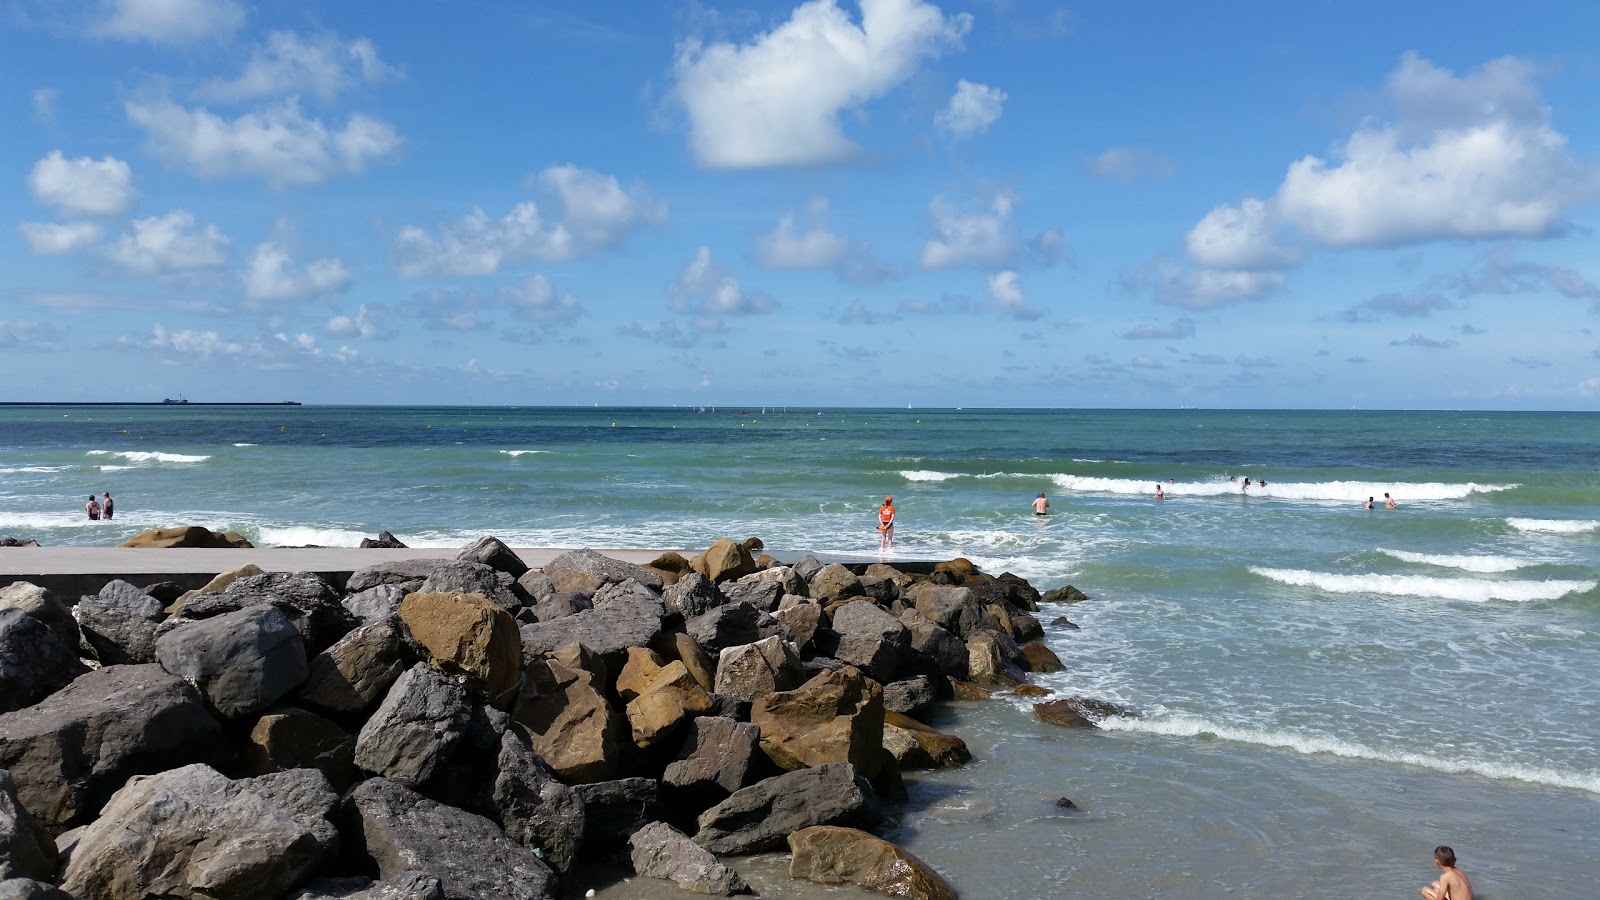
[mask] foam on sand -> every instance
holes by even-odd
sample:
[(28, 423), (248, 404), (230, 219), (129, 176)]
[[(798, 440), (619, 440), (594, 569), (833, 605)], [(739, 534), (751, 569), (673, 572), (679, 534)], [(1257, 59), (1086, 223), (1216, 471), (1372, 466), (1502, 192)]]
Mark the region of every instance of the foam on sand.
[(1572, 594), (1586, 593), (1598, 586), (1596, 581), (1498, 581), (1482, 579), (1376, 574), (1342, 574), (1251, 566), (1250, 572), (1277, 582), (1299, 587), (1310, 587), (1333, 593), (1347, 594), (1364, 593), (1397, 596), (1438, 598), (1470, 602), (1506, 601), (1525, 602), (1552, 600)]
[(1370, 760), (1414, 766), (1450, 774), (1470, 774), (1493, 779), (1504, 779), (1580, 790), (1600, 795), (1600, 772), (1569, 771), (1478, 759), (1383, 749), (1336, 738), (1296, 734), (1292, 732), (1222, 725), (1195, 716), (1179, 715), (1168, 718), (1108, 718), (1099, 723), (1102, 729), (1183, 737), (1207, 737), (1309, 754), (1327, 754), (1346, 758)]
[(1515, 517), (1506, 519), (1507, 524), (1513, 528), (1524, 532), (1570, 534), (1586, 533), (1600, 529), (1600, 521), (1590, 520), (1553, 520)]
[(207, 455), (190, 455), (149, 451), (124, 451), (92, 450), (87, 453), (93, 456), (109, 456), (133, 463), (189, 464), (204, 462), (211, 458)]
[(1429, 554), (1379, 548), (1378, 552), (1403, 561), (1482, 573), (1502, 573), (1538, 564), (1534, 561), (1502, 556), (1473, 556), (1463, 555)]

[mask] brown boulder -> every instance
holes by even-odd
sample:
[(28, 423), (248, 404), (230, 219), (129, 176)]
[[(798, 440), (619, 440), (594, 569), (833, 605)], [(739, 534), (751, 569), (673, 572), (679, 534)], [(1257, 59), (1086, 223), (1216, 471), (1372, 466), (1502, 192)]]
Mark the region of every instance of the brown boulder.
[(1048, 696), (1053, 692), (1040, 686), (1031, 684), (1024, 684), (1016, 687), (1012, 692), (1016, 696), (1035, 698)]
[(180, 526), (171, 528), (157, 529), (143, 532), (128, 539), (117, 546), (145, 548), (211, 548), (215, 549), (238, 548), (253, 548), (252, 544), (237, 533), (217, 533), (198, 526)]
[(661, 669), (626, 706), (626, 714), (631, 727), (633, 742), (641, 748), (647, 748), (658, 743), (686, 720), (712, 711), (714, 704), (707, 692), (698, 684), (681, 661), (674, 661)]
[(937, 564), (933, 570), (935, 574), (946, 573), (954, 577), (958, 583), (966, 581), (979, 575), (979, 571), (975, 565), (966, 558), (958, 557), (951, 560)]
[(985, 700), (990, 698), (992, 690), (977, 684), (960, 679), (953, 678), (949, 679), (955, 699), (966, 700)]
[(760, 728), (762, 749), (773, 762), (786, 771), (838, 762), (850, 762), (858, 773), (870, 779), (877, 775), (882, 765), (882, 739), (884, 716), (880, 686), (853, 667), (821, 672), (795, 690), (772, 693), (756, 701), (749, 720)]
[(953, 735), (944, 734), (901, 713), (886, 711), (882, 746), (893, 755), (900, 769), (946, 768), (957, 767), (971, 760), (971, 754), (963, 740)]
[(809, 579), (809, 596), (825, 605), (833, 601), (863, 596), (864, 592), (859, 578), (846, 567), (840, 564), (834, 563), (825, 566)]
[(809, 645), (823, 622), (822, 608), (815, 603), (801, 602), (786, 608), (779, 609), (774, 615), (782, 624), (788, 627), (796, 645), (803, 648)]
[(730, 539), (724, 538), (716, 541), (702, 554), (689, 563), (694, 569), (715, 583), (737, 579), (756, 572), (757, 568), (754, 559), (746, 548)]
[(304, 768), (320, 769), (337, 792), (352, 785), (356, 773), (353, 766), (354, 736), (333, 722), (308, 712), (290, 707), (275, 707), (263, 714), (254, 725), (242, 750), (241, 763), (244, 773), (253, 776)]
[(1047, 646), (1041, 641), (1035, 640), (1022, 645), (1021, 649), (1028, 671), (1038, 673), (1047, 673), (1061, 671), (1065, 668), (1058, 656)]
[(673, 633), (674, 648), (677, 657), (688, 669), (702, 688), (709, 692), (715, 689), (716, 663), (692, 636), (681, 632)]
[(248, 563), (235, 569), (218, 574), (200, 588), (188, 591), (181, 595), (169, 608), (169, 614), (178, 614), (188, 599), (199, 594), (224, 592), (231, 584), (241, 579), (253, 577), (265, 574), (260, 567), (252, 563)]
[(719, 694), (751, 702), (778, 691), (788, 691), (798, 687), (805, 681), (804, 668), (793, 646), (774, 635), (756, 642), (724, 648), (721, 652), (716, 672), (715, 691)]
[(603, 692), (603, 684), (592, 671), (573, 669), (553, 659), (536, 661), (527, 666), (525, 682), (512, 713), (513, 722), (526, 733), (535, 752), (568, 784), (603, 782), (615, 777), (621, 757), (621, 742), (624, 731), (623, 720), (607, 701)]
[(1049, 723), (1072, 728), (1097, 728), (1095, 722), (1083, 714), (1082, 708), (1072, 702), (1072, 698), (1034, 704), (1033, 709), (1040, 718)]
[(662, 657), (648, 648), (631, 647), (626, 650), (627, 658), (618, 677), (615, 688), (619, 697), (625, 702), (631, 701), (644, 692), (650, 682), (662, 669), (666, 663)]
[(871, 891), (906, 900), (955, 900), (956, 895), (940, 876), (915, 856), (867, 832), (852, 828), (825, 825), (805, 828), (790, 834), (788, 841), (792, 855), (789, 872), (791, 878), (826, 884), (852, 883)]
[(660, 555), (649, 563), (644, 564), (644, 568), (648, 569), (661, 577), (665, 586), (675, 584), (682, 576), (694, 571), (691, 567), (689, 561), (677, 552), (669, 551)]
[(489, 698), (496, 698), (517, 683), (521, 668), (521, 639), (516, 622), (504, 608), (481, 594), (445, 593), (407, 594), (398, 611), (399, 617), (415, 640), (427, 649), (434, 663), (445, 672), (470, 676)]

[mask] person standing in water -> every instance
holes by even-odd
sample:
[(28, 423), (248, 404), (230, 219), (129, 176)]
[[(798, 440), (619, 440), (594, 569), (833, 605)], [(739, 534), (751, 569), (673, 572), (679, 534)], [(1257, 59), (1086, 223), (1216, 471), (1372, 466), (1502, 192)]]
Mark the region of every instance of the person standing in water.
[(1385, 492), (1384, 494), (1385, 500), (1385, 509), (1390, 510), (1394, 510), (1396, 507), (1396, 503), (1389, 493)]
[(1374, 498), (1369, 497), (1365, 504), (1365, 508), (1368, 510), (1372, 510), (1374, 507)]
[(1155, 487), (1155, 499), (1160, 500), (1165, 500), (1165, 494), (1162, 485), (1158, 482)]
[(1046, 516), (1049, 504), (1045, 494), (1041, 492), (1032, 503), (1035, 516)]
[(892, 496), (888, 496), (878, 511), (879, 522), (878, 529), (880, 533), (880, 551), (892, 549), (894, 528), (896, 514)]
[(84, 508), (88, 519), (92, 521), (98, 521), (101, 517), (101, 508), (95, 496), (90, 494)]
[(1441, 872), (1440, 878), (1421, 889), (1421, 896), (1427, 900), (1472, 900), (1473, 892), (1469, 881), (1464, 873), (1456, 867), (1456, 858), (1453, 849), (1447, 845), (1440, 845), (1434, 852), (1434, 862)]
[(114, 512), (114, 501), (108, 491), (103, 493), (102, 506), (102, 519), (107, 520), (112, 520)]

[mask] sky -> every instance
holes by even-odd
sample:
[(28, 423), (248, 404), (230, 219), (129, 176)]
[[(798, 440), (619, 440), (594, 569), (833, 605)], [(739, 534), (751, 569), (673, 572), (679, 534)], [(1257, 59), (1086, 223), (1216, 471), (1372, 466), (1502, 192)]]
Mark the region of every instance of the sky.
[(1591, 0), (1366, 2), (810, 0), (806, 2), (267, 2), (236, 0), (0, 0), (0, 401), (268, 401), (377, 404), (979, 407), (1600, 409), (1600, 16)]

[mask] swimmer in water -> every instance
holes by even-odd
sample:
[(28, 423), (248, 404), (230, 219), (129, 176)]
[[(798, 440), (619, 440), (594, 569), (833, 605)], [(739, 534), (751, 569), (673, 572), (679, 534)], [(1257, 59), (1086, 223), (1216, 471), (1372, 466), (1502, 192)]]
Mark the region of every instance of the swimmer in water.
[(1046, 516), (1049, 505), (1049, 502), (1042, 491), (1032, 503), (1035, 516)]
[(1446, 845), (1440, 845), (1434, 852), (1434, 862), (1441, 872), (1440, 878), (1420, 890), (1424, 900), (1472, 900), (1473, 892), (1469, 881), (1463, 872), (1456, 867), (1456, 858), (1453, 849)]
[(1385, 509), (1389, 510), (1393, 510), (1396, 508), (1396, 504), (1393, 498), (1392, 498), (1388, 492), (1384, 493), (1385, 501)]
[(1368, 510), (1372, 510), (1374, 507), (1374, 498), (1369, 497), (1365, 504), (1365, 508)]
[(1155, 487), (1155, 498), (1158, 500), (1164, 500), (1165, 496), (1162, 485), (1158, 482)]

